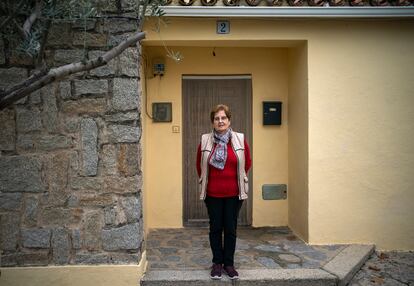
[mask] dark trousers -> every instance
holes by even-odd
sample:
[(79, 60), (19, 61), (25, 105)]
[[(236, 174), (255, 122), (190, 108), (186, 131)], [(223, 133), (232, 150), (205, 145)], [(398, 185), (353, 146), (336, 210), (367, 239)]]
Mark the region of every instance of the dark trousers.
[[(213, 257), (212, 262), (216, 264), (224, 264), (224, 266), (234, 266), (234, 257), (236, 242), (237, 220), (239, 212), (243, 202), (238, 197), (220, 198), (206, 196), (205, 202), (208, 211), (210, 228), (209, 233), (210, 246), (212, 251)], [(224, 244), (223, 246), (222, 235), (224, 230)]]

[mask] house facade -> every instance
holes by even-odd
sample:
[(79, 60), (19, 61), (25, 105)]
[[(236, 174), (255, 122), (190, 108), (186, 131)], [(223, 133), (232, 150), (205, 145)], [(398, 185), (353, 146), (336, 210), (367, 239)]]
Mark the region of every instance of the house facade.
[[(205, 224), (206, 215), (203, 204), (197, 198), (197, 180), (195, 172), (195, 151), (201, 134), (210, 131), (209, 112), (213, 105), (224, 102), (233, 110), (232, 127), (245, 133), (251, 146), (253, 168), (249, 176), (250, 196), (239, 223), (255, 227), (270, 226), (287, 226), (300, 238), (310, 244), (371, 243), (384, 250), (413, 250), (413, 216), (414, 156), (411, 149), (414, 144), (412, 103), (414, 63), (413, 50), (414, 8), (410, 2), (374, 1), (355, 8), (362, 1), (304, 3), (300, 1), (259, 3), (181, 1), (164, 7), (169, 23), (154, 31), (155, 20), (146, 22), (146, 38), (138, 49), (132, 47), (112, 64), (86, 75), (77, 75), (40, 92), (2, 112), (0, 178), (3, 186), (1, 190), (2, 276), (5, 285), (44, 284), (58, 280), (60, 285), (99, 283), (103, 285), (131, 285), (141, 278), (145, 269), (145, 235), (152, 229), (191, 227)], [(57, 39), (51, 50), (56, 64), (71, 61), (78, 55), (76, 26), (56, 31)], [(118, 37), (92, 42), (91, 56), (102, 52), (110, 41), (118, 41), (134, 30), (128, 23), (110, 22), (108, 28), (95, 26), (89, 32), (103, 34), (110, 28)], [(4, 52), (0, 63), (2, 83), (27, 76), (31, 69), (24, 62), (16, 64), (8, 52)], [(267, 103), (271, 105), (270, 111), (281, 111), (281, 124), (264, 124)], [(179, 59), (167, 56), (177, 52), (183, 56)], [(6, 51), (8, 46), (0, 41), (1, 50)], [(115, 5), (111, 8), (119, 12), (122, 5)], [(18, 184), (27, 184), (23, 191)]]
[[(252, 124), (241, 127), (249, 134), (252, 145), (251, 204), (250, 222), (253, 227), (287, 225), (302, 239), (311, 244), (348, 243), (375, 243), (379, 249), (413, 249), (413, 227), (409, 219), (413, 216), (411, 187), (413, 183), (411, 172), (414, 163), (410, 148), (413, 142), (411, 105), (414, 86), (410, 78), (413, 71), (413, 60), (410, 54), (414, 43), (411, 36), (413, 25), (412, 19), (386, 17), (370, 17), (369, 12), (362, 18), (347, 15), (331, 17), (311, 16), (290, 18), (246, 16), (243, 10), (254, 8), (238, 7), (231, 16), (207, 17), (200, 7), (194, 9), (204, 17), (174, 17), (157, 33), (149, 33), (143, 43), (144, 53), (150, 60), (160, 58), (165, 52), (163, 45), (182, 53), (183, 59), (177, 63), (165, 56), (165, 75), (159, 76), (147, 75), (147, 107), (156, 102), (172, 102), (172, 122), (158, 123), (144, 115), (144, 186), (148, 191), (144, 197), (146, 228), (183, 227), (187, 209), (185, 194), (187, 187), (190, 193), (196, 190), (186, 181), (192, 171), (183, 167), (194, 163), (188, 152), (188, 142), (199, 142), (199, 137), (193, 140), (192, 129), (209, 132), (207, 103), (223, 102), (238, 110), (233, 121), (242, 119)], [(237, 76), (248, 79), (250, 92), (247, 106), (241, 108), (232, 96), (235, 86), (226, 91), (226, 84), (219, 83), (217, 89), (202, 84), (209, 81), (234, 81)], [(282, 125), (263, 125), (263, 102), (282, 102)], [(287, 184), (287, 199), (266, 200), (262, 187), (272, 184)], [(217, 33), (218, 23), (224, 20), (230, 25), (228, 34)], [(193, 112), (208, 122), (199, 123)], [(189, 104), (187, 92), (196, 99)], [(228, 6), (210, 12), (215, 15)], [(340, 14), (342, 8), (324, 8), (331, 9)]]

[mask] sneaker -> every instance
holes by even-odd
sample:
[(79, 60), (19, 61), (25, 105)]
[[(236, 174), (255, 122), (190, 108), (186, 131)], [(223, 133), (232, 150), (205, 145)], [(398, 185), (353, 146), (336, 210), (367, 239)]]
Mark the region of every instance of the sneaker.
[(213, 279), (217, 280), (222, 278), (222, 265), (220, 264), (214, 264), (213, 263), (211, 272), (210, 276), (212, 280)]
[(240, 278), (238, 273), (234, 267), (235, 266), (226, 266), (225, 265), (224, 270), (227, 274), (228, 276), (231, 280)]

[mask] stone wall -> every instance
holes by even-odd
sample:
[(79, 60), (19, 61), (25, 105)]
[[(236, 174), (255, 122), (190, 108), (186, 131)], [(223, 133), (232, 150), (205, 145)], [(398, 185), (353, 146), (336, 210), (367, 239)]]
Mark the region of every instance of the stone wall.
[[(0, 194), (1, 266), (86, 264), (136, 264), (140, 261), (143, 241), (141, 151), (140, 144), (141, 132), (138, 54), (137, 47), (131, 47), (108, 65), (89, 72), (80, 73), (43, 88), (20, 101), (15, 105), (0, 112)], [(61, 25), (52, 27), (46, 60), (55, 66), (81, 60), (84, 54), (85, 25)], [(121, 19), (100, 20), (87, 22), (86, 52), (89, 58), (97, 57), (136, 29), (133, 22)], [(32, 60), (16, 53), (10, 41), (0, 38), (0, 87), (5, 88), (27, 77), (32, 71)], [(122, 11), (122, 2), (112, 1), (106, 12), (119, 15), (128, 11)]]

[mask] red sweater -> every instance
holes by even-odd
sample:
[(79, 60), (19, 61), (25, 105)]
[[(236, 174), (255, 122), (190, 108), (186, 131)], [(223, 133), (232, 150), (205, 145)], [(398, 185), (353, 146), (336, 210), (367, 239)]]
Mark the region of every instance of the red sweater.
[[(227, 148), (228, 153), (226, 162), (223, 170), (218, 169), (208, 164), (209, 172), (208, 176), (207, 195), (213, 197), (231, 197), (239, 195), (239, 190), (237, 180), (237, 158), (231, 145), (231, 142), (229, 141)], [(251, 166), (251, 161), (250, 150), (248, 145), (246, 141), (244, 142), (245, 148), (244, 152), (245, 156), (245, 169), (247, 173)], [(200, 164), (201, 160), (201, 146), (199, 143), (197, 154), (197, 168), (198, 176), (201, 177), (201, 168)], [(213, 152), (216, 146), (214, 144)]]

